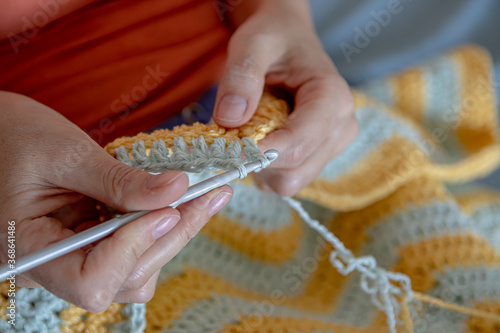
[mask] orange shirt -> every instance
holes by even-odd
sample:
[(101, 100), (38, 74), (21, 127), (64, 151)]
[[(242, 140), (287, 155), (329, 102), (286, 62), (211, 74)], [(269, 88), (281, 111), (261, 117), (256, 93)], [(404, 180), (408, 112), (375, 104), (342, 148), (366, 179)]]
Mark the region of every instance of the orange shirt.
[[(85, 130), (101, 145), (117, 137), (133, 134), (147, 129), (164, 120), (197, 98), (204, 90), (217, 81), (224, 63), (227, 42), (230, 34), (229, 29), (222, 22), (217, 9), (218, 0), (112, 0), (108, 1), (95, 1), (50, 22), (51, 15), (57, 17), (56, 6), (40, 9), (32, 14), (23, 17), (23, 31), (10, 35), (0, 42), (0, 90), (12, 91), (29, 96), (54, 109)], [(70, 0), (45, 0), (62, 6)]]

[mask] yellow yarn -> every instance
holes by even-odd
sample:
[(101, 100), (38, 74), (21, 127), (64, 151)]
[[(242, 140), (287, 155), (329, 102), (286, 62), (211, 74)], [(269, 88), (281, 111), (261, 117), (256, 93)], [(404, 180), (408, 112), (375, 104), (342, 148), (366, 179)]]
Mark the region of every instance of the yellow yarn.
[(60, 319), (65, 323), (60, 325), (61, 332), (66, 333), (88, 333), (92, 332), (99, 333), (104, 333), (110, 331), (105, 327), (107, 325), (119, 322), (124, 320), (124, 318), (120, 311), (123, 306), (122, 304), (112, 303), (108, 309), (101, 313), (91, 313), (75, 306), (71, 306), (60, 313)]

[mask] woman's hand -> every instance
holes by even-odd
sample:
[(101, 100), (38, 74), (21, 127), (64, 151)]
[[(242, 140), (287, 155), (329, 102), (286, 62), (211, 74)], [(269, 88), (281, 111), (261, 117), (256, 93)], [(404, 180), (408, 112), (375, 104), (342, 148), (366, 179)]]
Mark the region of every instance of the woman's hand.
[(229, 43), (227, 64), (219, 86), (214, 114), (215, 122), (226, 127), (238, 127), (248, 121), (255, 111), (265, 85), (282, 87), (294, 93), (294, 108), (284, 128), (272, 133), (259, 143), (259, 149), (264, 150), (274, 148), (280, 152), (279, 158), (267, 169), (255, 176), (257, 184), (264, 190), (271, 189), (283, 196), (292, 196), (312, 181), (330, 160), (340, 153), (358, 134), (358, 123), (353, 111), (352, 95), (344, 79), (340, 76), (331, 60), (324, 51), (315, 33), (311, 20), (307, 1), (273, 0), (247, 1), (241, 0), (234, 8), (230, 8), (233, 20), (237, 28)]
[[(187, 176), (181, 172), (169, 172), (154, 176), (147, 173), (127, 166), (111, 157), (86, 134), (58, 113), (29, 98), (12, 93), (0, 92), (0, 152), (4, 160), (0, 169), (0, 260), (5, 264), (8, 258), (8, 244), (7, 239), (8, 221), (15, 221), (16, 258), (22, 257), (99, 223), (94, 198), (123, 211), (157, 209), (164, 207), (177, 199), (186, 191), (188, 184)], [(225, 186), (175, 209), (163, 208), (126, 225), (108, 237), (90, 246), (70, 253), (16, 277), (16, 285), (27, 287), (43, 286), (56, 295), (76, 305), (93, 312), (103, 311), (113, 302), (146, 302), (153, 296), (160, 268), (177, 254), (208, 220), (214, 214), (227, 203), (232, 194), (231, 187)]]

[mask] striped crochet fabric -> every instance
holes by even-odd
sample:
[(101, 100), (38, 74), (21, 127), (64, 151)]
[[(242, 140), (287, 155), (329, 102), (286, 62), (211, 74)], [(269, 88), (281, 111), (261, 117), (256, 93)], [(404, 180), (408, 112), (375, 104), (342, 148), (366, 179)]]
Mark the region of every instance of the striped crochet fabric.
[[(374, 257), (379, 268), (409, 276), (413, 292), (398, 295), (395, 310), (397, 325), (391, 328), (385, 311), (375, 305), (363, 278), (358, 271), (342, 275), (332, 263), (332, 245), (304, 222), (288, 201), (274, 194), (260, 192), (253, 184), (250, 177), (232, 184), (235, 193), (233, 198), (172, 261), (163, 268), (154, 298), (147, 304), (114, 304), (102, 314), (90, 314), (59, 299), (43, 289), (19, 289), (16, 296), (18, 305), (15, 329), (6, 323), (7, 283), (0, 284), (0, 331), (41, 332), (244, 332), (409, 332), (500, 332), (500, 194), (469, 183), (497, 168), (500, 158), (497, 110), (490, 58), (485, 51), (475, 46), (468, 45), (389, 78), (369, 83), (354, 92), (356, 113), (361, 125), (360, 135), (341, 155), (329, 163), (316, 180), (298, 194), (297, 198), (311, 217), (334, 234), (357, 257)], [(287, 121), (284, 102), (265, 94), (255, 118), (245, 130), (226, 130), (215, 126), (198, 125), (120, 139), (106, 147), (111, 154), (121, 145), (130, 153), (136, 140), (144, 140), (145, 149), (152, 149), (154, 140), (162, 139), (171, 148), (175, 137), (183, 137), (188, 146), (202, 134), (207, 142), (220, 137), (234, 142), (249, 136), (257, 141), (273, 130), (280, 128)]]

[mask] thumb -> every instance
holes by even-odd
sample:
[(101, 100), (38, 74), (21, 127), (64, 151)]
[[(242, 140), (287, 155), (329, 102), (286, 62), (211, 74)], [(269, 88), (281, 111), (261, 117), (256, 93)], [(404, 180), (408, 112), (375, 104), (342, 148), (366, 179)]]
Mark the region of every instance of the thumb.
[(91, 158), (85, 158), (77, 172), (73, 172), (64, 182), (61, 186), (86, 195), (105, 203), (117, 209), (124, 211), (158, 209), (169, 205), (184, 194), (188, 186), (188, 177), (184, 172), (171, 171), (156, 175), (130, 167), (115, 159), (105, 152), (101, 147), (97, 146), (93, 151)]
[(235, 34), (229, 43), (228, 52), (228, 57), (223, 75), (219, 84), (214, 113), (213, 117), (215, 122), (222, 126), (231, 128), (241, 126), (251, 118), (255, 111), (262, 94), (265, 82), (265, 77), (268, 70), (271, 65), (279, 55), (277, 46), (269, 43), (268, 38), (261, 36), (256, 36), (249, 38), (242, 38), (242, 36)]

